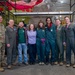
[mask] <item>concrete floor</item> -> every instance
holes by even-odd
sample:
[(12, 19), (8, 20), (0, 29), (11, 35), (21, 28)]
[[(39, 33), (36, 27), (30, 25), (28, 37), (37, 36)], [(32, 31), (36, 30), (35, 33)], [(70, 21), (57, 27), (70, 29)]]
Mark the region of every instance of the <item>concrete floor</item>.
[(10, 70), (6, 69), (5, 72), (0, 72), (0, 75), (75, 75), (75, 69), (71, 67), (67, 68), (67, 67), (64, 66), (66, 65), (62, 66), (56, 65), (52, 66), (49, 64), (50, 65), (45, 65), (41, 66), (37, 64), (35, 65), (31, 65), (25, 66), (25, 65), (13, 67), (14, 68)]

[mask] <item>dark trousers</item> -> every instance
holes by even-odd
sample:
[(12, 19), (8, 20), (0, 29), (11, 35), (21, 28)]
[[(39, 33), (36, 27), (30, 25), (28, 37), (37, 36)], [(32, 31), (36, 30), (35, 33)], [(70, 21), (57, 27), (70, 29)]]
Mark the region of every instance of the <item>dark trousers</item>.
[(67, 64), (71, 64), (71, 50), (73, 50), (74, 56), (74, 62), (75, 60), (75, 42), (74, 38), (70, 37), (71, 38), (67, 39), (66, 46), (66, 60)]
[(50, 51), (51, 49), (51, 58), (50, 62), (55, 62), (55, 41), (46, 41), (46, 53), (45, 51), (46, 55), (46, 62), (49, 62), (49, 57)]
[(38, 62), (44, 62), (45, 56), (45, 41), (43, 44), (39, 39), (37, 42), (37, 52), (38, 58)]
[(37, 52), (36, 48), (36, 44), (28, 44), (28, 46), (29, 52), (28, 50), (29, 54), (29, 62), (31, 63), (35, 63), (36, 59), (36, 50)]
[(10, 47), (7, 47), (7, 64), (10, 65), (15, 62), (16, 58), (16, 43), (10, 43)]

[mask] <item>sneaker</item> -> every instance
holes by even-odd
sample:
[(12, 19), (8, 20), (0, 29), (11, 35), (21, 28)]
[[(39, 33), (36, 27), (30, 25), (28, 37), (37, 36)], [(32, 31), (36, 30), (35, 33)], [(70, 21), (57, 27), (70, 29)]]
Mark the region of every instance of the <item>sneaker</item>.
[(75, 68), (75, 64), (74, 63), (73, 68)]
[(67, 64), (66, 67), (70, 67), (70, 64)]
[(40, 65), (43, 63), (39, 62), (39, 66)]
[(9, 66), (6, 68), (11, 69), (12, 68), (11, 65), (7, 65)]
[(58, 63), (59, 62), (54, 62), (54, 65), (57, 65)]
[(4, 68), (0, 67), (0, 72), (4, 72), (5, 71)]
[(22, 63), (18, 63), (18, 66), (22, 66)]
[(59, 62), (61, 63), (58, 65), (63, 66), (63, 62)]
[(28, 65), (28, 62), (23, 63), (26, 65)]
[(44, 65), (44, 62), (42, 62), (41, 65)]

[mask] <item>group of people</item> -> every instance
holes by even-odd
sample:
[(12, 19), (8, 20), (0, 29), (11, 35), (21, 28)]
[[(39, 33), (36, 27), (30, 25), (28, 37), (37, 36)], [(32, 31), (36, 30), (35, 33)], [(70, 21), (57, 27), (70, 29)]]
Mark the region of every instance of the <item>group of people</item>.
[(49, 17), (46, 18), (46, 26), (42, 20), (41, 19), (38, 23), (37, 27), (36, 29), (34, 24), (30, 24), (28, 28), (24, 26), (24, 24), (21, 20), (18, 24), (16, 28), (14, 25), (15, 25), (14, 20), (10, 19), (6, 28), (5, 29), (3, 23), (2, 25), (2, 21), (3, 19), (1, 15), (0, 17), (0, 71), (4, 71), (3, 67), (1, 67), (5, 64), (4, 59), (5, 49), (5, 45), (6, 43), (7, 53), (7, 68), (10, 69), (12, 68), (12, 66), (17, 64), (16, 61), (17, 55), (18, 57), (18, 65), (21, 66), (22, 64), (29, 65), (27, 64), (34, 65), (36, 63), (36, 59), (38, 60), (38, 64), (40, 65), (44, 65), (44, 64), (48, 65), (50, 63), (51, 65), (55, 65), (59, 64), (61, 67), (64, 63), (64, 45), (66, 48), (66, 67), (72, 66), (71, 65), (71, 50), (73, 50), (74, 56), (74, 61), (73, 68), (75, 68), (75, 25), (70, 22), (70, 19), (67, 15), (64, 19), (66, 23), (66, 25), (65, 26), (61, 25), (61, 21), (58, 19), (55, 20), (55, 24), (53, 23), (52, 22), (51, 18)]

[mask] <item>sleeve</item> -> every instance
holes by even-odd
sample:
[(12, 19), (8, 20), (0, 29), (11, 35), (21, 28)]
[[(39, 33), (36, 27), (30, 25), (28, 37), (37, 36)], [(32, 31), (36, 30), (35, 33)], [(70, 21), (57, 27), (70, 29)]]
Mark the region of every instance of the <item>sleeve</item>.
[(36, 31), (36, 38), (38, 38), (38, 28)]
[(9, 40), (8, 33), (8, 28), (6, 28), (5, 35), (5, 40), (6, 44), (9, 44)]
[(75, 24), (73, 27), (74, 35), (74, 39), (75, 37)]
[(66, 38), (65, 27), (62, 27), (62, 36), (63, 42), (66, 42)]
[(28, 44), (28, 31), (27, 29), (25, 33), (26, 39), (26, 44)]
[(27, 30), (25, 30), (26, 42), (27, 45), (28, 43), (28, 41)]
[(47, 41), (47, 28), (45, 28), (45, 38)]
[(54, 30), (53, 34), (56, 41), (56, 26), (54, 24), (53, 28), (54, 29), (53, 32)]
[(5, 40), (5, 28), (3, 24), (2, 29), (2, 36)]
[(3, 43), (5, 43), (5, 29), (3, 24), (1, 27), (0, 25), (0, 41)]

